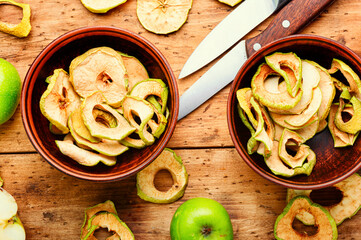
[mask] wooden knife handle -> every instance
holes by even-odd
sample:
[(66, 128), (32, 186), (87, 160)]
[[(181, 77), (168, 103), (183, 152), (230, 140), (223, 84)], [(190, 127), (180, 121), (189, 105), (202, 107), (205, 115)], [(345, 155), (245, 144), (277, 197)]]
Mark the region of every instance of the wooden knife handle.
[(280, 38), (293, 34), (299, 31), (306, 26), (320, 14), (325, 8), (331, 4), (335, 0), (293, 0), (282, 8), (274, 18), (270, 24), (262, 33), (255, 37), (250, 39), (246, 40), (247, 55), (250, 56), (256, 52), (260, 47)]

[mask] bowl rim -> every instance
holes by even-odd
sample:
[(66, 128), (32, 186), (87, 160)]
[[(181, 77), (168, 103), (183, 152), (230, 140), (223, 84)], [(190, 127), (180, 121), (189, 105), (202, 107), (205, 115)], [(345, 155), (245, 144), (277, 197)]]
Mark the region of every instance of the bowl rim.
[[(326, 37), (308, 34), (295, 34), (275, 40), (264, 46), (247, 59), (238, 72), (231, 86), (227, 102), (227, 122), (230, 135), (236, 149), (243, 160), (248, 166), (265, 179), (282, 186), (289, 188), (301, 190), (313, 190), (330, 187), (356, 173), (361, 167), (361, 161), (352, 169), (346, 173), (333, 179), (323, 182), (311, 184), (301, 182), (297, 183), (289, 181), (285, 178), (276, 178), (277, 176), (252, 163), (248, 154), (245, 154), (246, 151), (243, 146), (237, 141), (236, 134), (235, 124), (233, 121), (232, 114), (233, 110), (231, 104), (235, 97), (236, 90), (239, 88), (239, 84), (243, 81), (241, 79), (253, 65), (251, 63), (258, 57), (276, 46), (283, 43), (292, 42), (299, 40), (308, 41), (306, 40), (317, 41), (334, 46), (346, 53), (361, 65), (361, 58), (352, 50), (346, 46), (336, 41)], [(273, 52), (278, 51), (276, 50), (272, 51)]]
[[(131, 176), (137, 173), (151, 163), (164, 149), (172, 136), (177, 123), (179, 104), (179, 92), (175, 75), (170, 65), (165, 57), (155, 45), (145, 38), (135, 33), (128, 30), (116, 27), (106, 26), (89, 26), (71, 30), (59, 36), (50, 42), (37, 56), (33, 61), (27, 72), (23, 82), (21, 93), (20, 103), (21, 117), (25, 131), (31, 143), (37, 152), (52, 166), (58, 170), (70, 176), (80, 179), (98, 182), (109, 182), (121, 180)], [(88, 37), (95, 34), (98, 35), (106, 34), (107, 33), (112, 33), (129, 36), (149, 48), (154, 55), (158, 58), (165, 69), (167, 69), (167, 74), (172, 82), (174, 94), (174, 112), (168, 122), (172, 122), (175, 124), (169, 124), (169, 130), (168, 132), (148, 160), (138, 165), (128, 172), (120, 174), (113, 174), (109, 176), (102, 174), (100, 176), (96, 176), (80, 171), (75, 171), (70, 167), (66, 168), (58, 164), (48, 151), (38, 142), (34, 134), (34, 128), (33, 123), (30, 123), (28, 113), (31, 112), (31, 104), (27, 104), (28, 94), (29, 94), (27, 90), (34, 74), (37, 75), (40, 70), (39, 63), (45, 64), (46, 60), (50, 58), (57, 50), (70, 42), (80, 35), (84, 37)]]

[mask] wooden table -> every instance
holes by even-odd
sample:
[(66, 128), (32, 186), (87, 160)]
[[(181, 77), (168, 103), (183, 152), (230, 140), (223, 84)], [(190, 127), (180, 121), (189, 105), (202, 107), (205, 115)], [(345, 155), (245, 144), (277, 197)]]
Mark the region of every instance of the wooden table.
[[(229, 212), (232, 222), (236, 239), (273, 239), (273, 227), (275, 220), (285, 206), (286, 189), (264, 179), (252, 171), (242, 160), (236, 151), (229, 135), (226, 119), (226, 108), (229, 85), (194, 112), (179, 122), (168, 146), (176, 151), (182, 158), (189, 174), (189, 184), (183, 198), (172, 204), (159, 205), (146, 202), (137, 197), (134, 177), (119, 182), (107, 183), (96, 183), (80, 180), (66, 175), (51, 167), (35, 150), (29, 141), (23, 128), (19, 107), (11, 120), (0, 126), (0, 175), (5, 181), (5, 189), (15, 197), (19, 206), (19, 212), (27, 233), (27, 238), (36, 240), (45, 239), (79, 239), (80, 229), (83, 219), (84, 209), (109, 199), (115, 202), (120, 217), (132, 230), (136, 238), (150, 240), (170, 239), (169, 230), (171, 218), (178, 206), (187, 200), (196, 197), (208, 197), (219, 201)], [(199, 0), (194, 2), (187, 21), (178, 32), (164, 36), (151, 33), (145, 30), (138, 21), (136, 13), (136, 0), (131, 0), (103, 16), (91, 13), (84, 8), (79, 0), (40, 0), (36, 1), (24, 0), (23, 2), (30, 3), (32, 11), (32, 30), (29, 36), (23, 40), (0, 32), (0, 57), (10, 61), (18, 70), (23, 80), (31, 63), (43, 48), (60, 35), (79, 27), (101, 25), (120, 27), (137, 33), (154, 43), (166, 57), (177, 76), (186, 61), (199, 42), (233, 9), (215, 0)], [(315, 34), (331, 38), (342, 43), (361, 55), (361, 0), (338, 0), (321, 15), (301, 33)], [(340, 239), (361, 239), (361, 214), (358, 214), (338, 227)], [(16, 8), (0, 5), (0, 20), (17, 22), (21, 13)], [(181, 94), (205, 72), (206, 68), (185, 79), (178, 80), (179, 89)], [(160, 174), (156, 181), (160, 188), (165, 188), (171, 181), (168, 174)], [(246, 37), (255, 36), (266, 27), (270, 20), (267, 20)]]

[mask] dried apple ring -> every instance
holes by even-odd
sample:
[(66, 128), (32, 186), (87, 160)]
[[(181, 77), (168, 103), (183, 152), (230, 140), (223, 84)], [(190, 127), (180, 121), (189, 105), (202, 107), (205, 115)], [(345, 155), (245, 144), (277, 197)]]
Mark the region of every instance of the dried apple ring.
[(3, 4), (13, 5), (19, 7), (23, 9), (23, 17), (20, 23), (18, 24), (13, 24), (4, 22), (0, 22), (0, 31), (13, 35), (20, 38), (27, 37), (30, 32), (31, 28), (30, 19), (31, 13), (30, 4), (18, 3), (12, 0), (0, 0), (0, 5)]
[[(186, 187), (188, 182), (188, 175), (180, 157), (175, 154), (171, 149), (165, 148), (163, 152), (148, 166), (137, 174), (137, 192), (139, 197), (146, 201), (157, 203), (171, 203), (177, 200), (183, 196)], [(159, 171), (164, 169), (168, 170), (171, 174), (174, 182), (172, 186), (169, 190), (165, 192), (157, 190), (154, 184), (154, 180), (155, 176)]]
[(192, 4), (192, 0), (137, 0), (137, 15), (140, 22), (144, 28), (151, 32), (158, 34), (167, 34), (176, 31), (187, 21), (188, 13), (191, 8)]

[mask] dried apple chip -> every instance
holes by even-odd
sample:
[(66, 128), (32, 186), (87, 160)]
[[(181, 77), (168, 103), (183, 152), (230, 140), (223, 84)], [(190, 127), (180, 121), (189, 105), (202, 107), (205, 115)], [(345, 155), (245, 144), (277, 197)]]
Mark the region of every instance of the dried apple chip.
[(100, 0), (81, 0), (82, 4), (91, 12), (96, 13), (105, 13), (114, 8), (126, 2), (126, 0), (106, 0), (108, 1)]
[(218, 1), (226, 4), (232, 7), (243, 1), (244, 0), (220, 0)]
[(13, 35), (20, 38), (27, 37), (30, 32), (31, 28), (30, 20), (31, 12), (30, 5), (28, 4), (18, 3), (12, 0), (0, 0), (0, 5), (3, 4), (13, 5), (19, 7), (23, 9), (23, 17), (20, 23), (18, 24), (13, 24), (4, 22), (0, 22), (0, 31)]
[(137, 0), (137, 15), (140, 22), (144, 28), (151, 32), (158, 34), (167, 34), (176, 31), (184, 24), (187, 19), (189, 11), (192, 5), (192, 0)]

